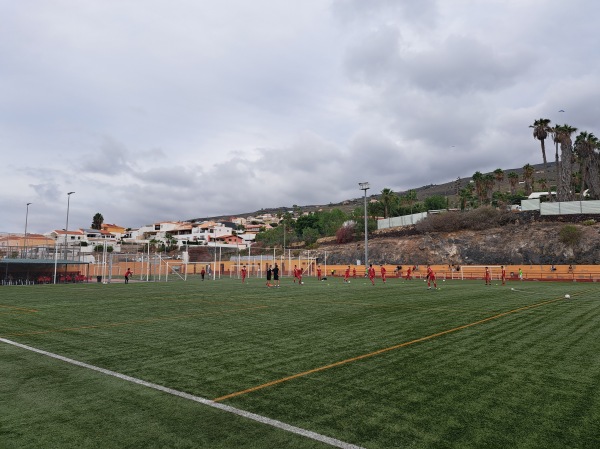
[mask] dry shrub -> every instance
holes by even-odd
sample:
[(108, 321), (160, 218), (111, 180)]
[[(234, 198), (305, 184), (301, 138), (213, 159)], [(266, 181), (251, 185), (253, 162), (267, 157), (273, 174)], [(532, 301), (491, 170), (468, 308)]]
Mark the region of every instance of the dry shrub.
[(336, 242), (339, 244), (351, 242), (354, 240), (354, 227), (352, 226), (344, 226), (340, 228), (339, 228), (336, 233)]
[(503, 211), (488, 207), (483, 207), (472, 210), (461, 212), (453, 211), (440, 214), (429, 215), (427, 218), (416, 224), (416, 229), (420, 232), (452, 232), (462, 230), (483, 230), (507, 225), (516, 221), (518, 215), (507, 211)]

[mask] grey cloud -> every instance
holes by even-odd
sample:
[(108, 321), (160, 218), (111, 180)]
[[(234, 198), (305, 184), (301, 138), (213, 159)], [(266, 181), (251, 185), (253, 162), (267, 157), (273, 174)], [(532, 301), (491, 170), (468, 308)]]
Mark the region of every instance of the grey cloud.
[(493, 46), (483, 44), (476, 40), (460, 36), (454, 36), (449, 38), (432, 50), (415, 54), (404, 55), (403, 59), (411, 84), (428, 91), (434, 91), (443, 95), (460, 95), (475, 91), (502, 90), (514, 83), (519, 75), (525, 71), (531, 63), (528, 55), (515, 55), (513, 49), (502, 52)]

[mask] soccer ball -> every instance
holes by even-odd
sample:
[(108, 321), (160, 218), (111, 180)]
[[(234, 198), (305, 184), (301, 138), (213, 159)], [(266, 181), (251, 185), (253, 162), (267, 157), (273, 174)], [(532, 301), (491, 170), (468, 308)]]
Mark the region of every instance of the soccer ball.
[(349, 285), (350, 281), (350, 280), (348, 280), (347, 282)]
[(570, 299), (570, 295), (569, 294), (565, 294), (565, 299)]
[(299, 283), (302, 285), (304, 285), (304, 282)]

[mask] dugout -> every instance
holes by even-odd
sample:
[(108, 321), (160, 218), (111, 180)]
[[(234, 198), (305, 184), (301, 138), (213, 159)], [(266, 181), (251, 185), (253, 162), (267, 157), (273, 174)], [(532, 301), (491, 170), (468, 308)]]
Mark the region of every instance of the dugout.
[(81, 282), (89, 279), (89, 263), (85, 262), (69, 260), (39, 259), (31, 259), (5, 258), (0, 260), (0, 277), (2, 280), (1, 285), (25, 285), (41, 283), (54, 283), (54, 275), (56, 269), (56, 283), (77, 282)]

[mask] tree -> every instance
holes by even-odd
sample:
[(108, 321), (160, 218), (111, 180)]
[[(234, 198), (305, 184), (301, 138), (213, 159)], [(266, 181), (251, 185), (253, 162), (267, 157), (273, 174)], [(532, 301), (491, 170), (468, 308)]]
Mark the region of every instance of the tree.
[(399, 198), (390, 188), (385, 188), (381, 191), (381, 195), (379, 199), (383, 206), (384, 218), (388, 218), (391, 214), (397, 207), (399, 203)]
[(447, 208), (447, 200), (445, 196), (439, 195), (433, 195), (425, 199), (424, 203), (426, 210), (441, 210)]
[(547, 170), (547, 161), (545, 147), (545, 140), (552, 129), (550, 126), (551, 120), (542, 118), (538, 119), (540, 120), (535, 120), (533, 125), (528, 126), (533, 129), (533, 138), (540, 141), (543, 159), (544, 169)]
[(594, 134), (583, 131), (576, 138), (574, 146), (574, 152), (579, 162), (582, 181), (580, 191), (582, 194), (587, 186), (589, 197), (595, 199), (600, 198), (600, 141)]
[(91, 225), (91, 229), (93, 229), (100, 230), (104, 221), (102, 214), (98, 213), (97, 213), (93, 216), (93, 220)]
[(459, 194), (460, 202), (460, 206), (461, 210), (466, 210), (467, 206), (472, 205), (473, 199), (474, 201), (473, 195), (474, 185), (470, 183), (464, 188), (460, 190)]
[(480, 171), (476, 171), (472, 176), (472, 180), (475, 186), (475, 193), (479, 204), (481, 205), (484, 203), (485, 191), (485, 184), (484, 175)]
[(523, 167), (523, 180), (525, 184), (525, 190), (527, 195), (531, 194), (533, 190), (533, 176), (535, 172), (535, 168), (529, 163), (524, 166)]
[(489, 173), (484, 175), (483, 180), (484, 198), (486, 203), (490, 203), (495, 182), (495, 177), (493, 174)]
[(569, 201), (572, 199), (571, 186), (572, 173), (573, 169), (572, 159), (573, 153), (571, 136), (578, 129), (566, 124), (554, 127), (555, 138), (560, 144), (561, 149), (560, 170), (558, 181), (557, 195), (558, 201)]
[(498, 183), (498, 191), (500, 190), (500, 186), (504, 179), (504, 172), (500, 167), (493, 171), (496, 182)]
[[(541, 178), (537, 180), (537, 181), (540, 186), (540, 190), (545, 191), (548, 189), (548, 183), (546, 179), (547, 178)], [(549, 195), (548, 199), (550, 200), (551, 195)]]
[(415, 190), (409, 190), (406, 194), (401, 197), (401, 202), (407, 205), (410, 209), (410, 212), (412, 215), (413, 211), (413, 207), (414, 205), (417, 201), (417, 195)]
[(507, 175), (510, 185), (511, 194), (514, 195), (516, 194), (517, 186), (519, 181), (519, 177), (517, 173), (515, 172), (511, 172)]

